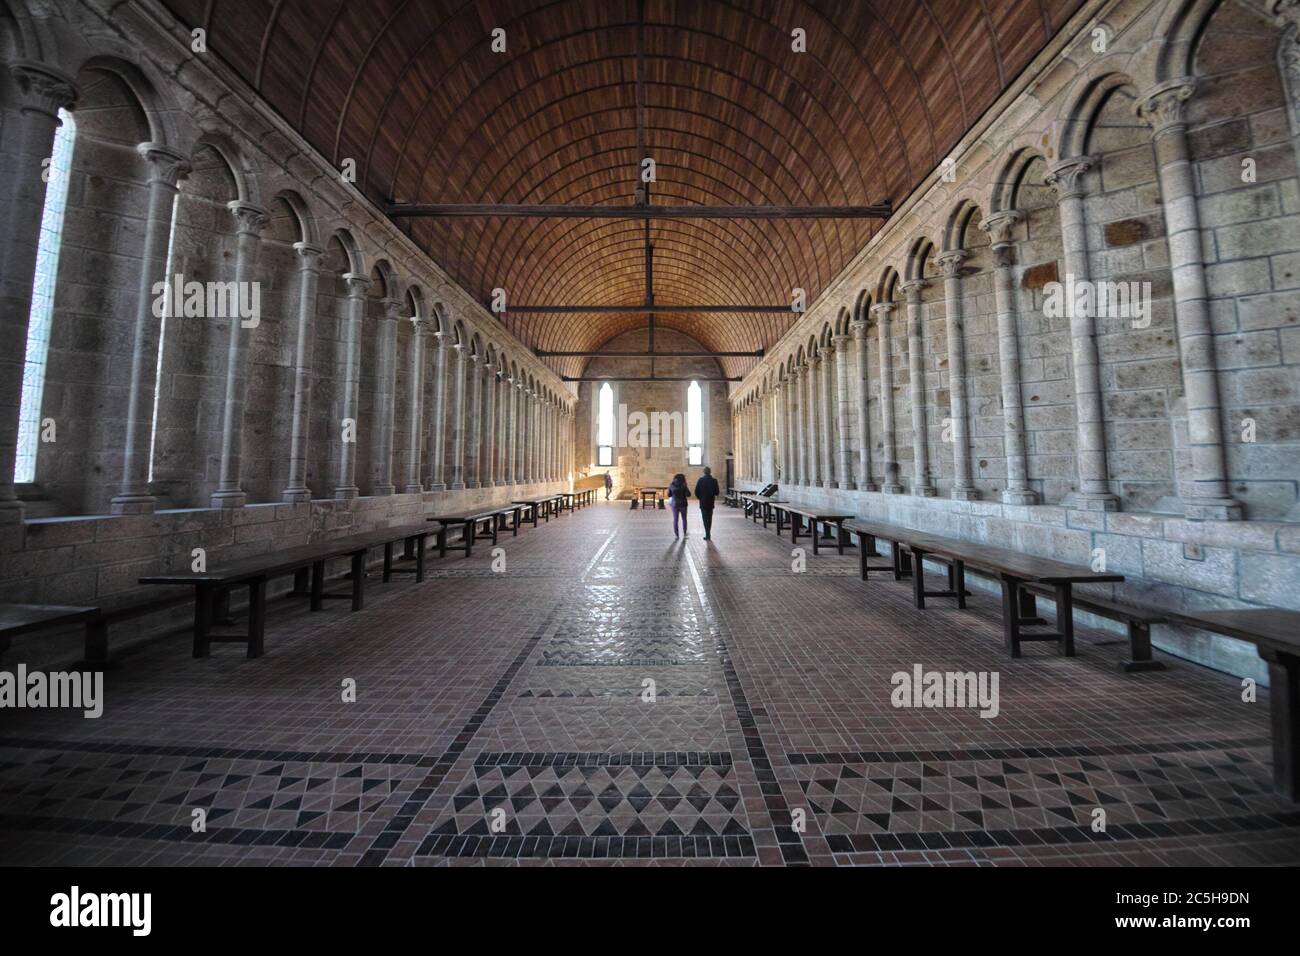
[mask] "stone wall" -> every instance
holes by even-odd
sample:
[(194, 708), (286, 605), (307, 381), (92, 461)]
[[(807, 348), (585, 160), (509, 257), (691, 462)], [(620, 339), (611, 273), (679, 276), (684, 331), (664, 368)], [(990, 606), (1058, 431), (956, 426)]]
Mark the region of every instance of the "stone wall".
[[(1113, 0), (1088, 4), (951, 154), (953, 175), (937, 169), (732, 393), (741, 475), (758, 476), (762, 454), (776, 452), (784, 496), (938, 532), (1089, 564), (1099, 556), (1128, 579), (1113, 590), (1126, 601), (1174, 609), (1300, 606), (1300, 282), (1300, 179), (1297, 175), (1300, 85), (1277, 64), (1300, 62), (1297, 5), (1267, 0)], [(1263, 674), (1249, 647), (1227, 639), (1158, 627), (1155, 643), (1173, 652), (1238, 674)], [(1145, 309), (1057, 308), (1063, 290), (1089, 283), (1138, 290)], [(821, 368), (842, 363), (829, 415), (820, 400)], [(848, 433), (842, 458), (827, 461), (816, 452)]]

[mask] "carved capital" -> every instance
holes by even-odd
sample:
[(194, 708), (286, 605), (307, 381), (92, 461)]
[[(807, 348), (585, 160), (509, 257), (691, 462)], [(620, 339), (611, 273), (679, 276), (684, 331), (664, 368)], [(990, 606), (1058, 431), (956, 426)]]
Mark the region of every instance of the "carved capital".
[(1138, 115), (1150, 125), (1156, 134), (1176, 126), (1185, 124), (1185, 105), (1194, 92), (1194, 81), (1189, 78), (1182, 78), (1163, 83), (1142, 97), (1137, 108)]
[(959, 276), (964, 263), (970, 254), (965, 249), (953, 249), (940, 252), (936, 260), (945, 278), (955, 278)]
[(270, 220), (268, 211), (256, 205), (238, 200), (227, 203), (227, 207), (235, 218), (237, 224), (236, 228), (238, 233), (247, 233), (257, 236)]
[(293, 247), (299, 256), (303, 258), (305, 262), (312, 263), (325, 253), (323, 247), (304, 241), (294, 242)]
[(1005, 210), (988, 215), (980, 224), (979, 228), (988, 234), (991, 243), (995, 246), (1012, 242), (1012, 234), (1015, 228), (1024, 218), (1018, 210)]
[(188, 176), (192, 168), (188, 158), (178, 151), (161, 143), (148, 142), (137, 145), (137, 152), (150, 166), (149, 178), (151, 183), (159, 183), (173, 189), (177, 187), (180, 181)]
[(390, 298), (383, 299), (383, 314), (382, 319), (385, 321), (396, 321), (404, 317), (404, 304), (400, 299)]
[(887, 323), (890, 315), (894, 312), (897, 306), (895, 302), (882, 302), (872, 306), (870, 310), (873, 315), (877, 316), (877, 322)]
[(854, 340), (864, 340), (868, 332), (868, 326), (867, 322), (861, 319), (856, 319), (850, 325)]
[(438, 335), (436, 322), (433, 319), (425, 317), (413, 317), (411, 321), (414, 333), (418, 336)]
[(1086, 194), (1082, 185), (1084, 176), (1093, 166), (1092, 157), (1073, 157), (1058, 162), (1051, 167), (1045, 178), (1045, 183), (1055, 191), (1058, 201), (1070, 198), (1080, 198)]
[(904, 292), (909, 304), (920, 302), (921, 291), (930, 285), (925, 279), (913, 279), (901, 283), (899, 288)]
[(59, 70), (37, 61), (19, 60), (10, 65), (10, 72), (23, 98), (19, 108), (22, 113), (36, 112), (57, 120), (58, 109), (72, 109), (80, 93), (73, 78)]
[(349, 296), (353, 298), (359, 298), (365, 295), (371, 284), (371, 280), (367, 276), (353, 273), (346, 273), (341, 276), (346, 286)]
[(849, 335), (841, 334), (833, 337), (832, 341), (836, 350), (842, 350), (847, 349), (848, 343), (852, 340)]

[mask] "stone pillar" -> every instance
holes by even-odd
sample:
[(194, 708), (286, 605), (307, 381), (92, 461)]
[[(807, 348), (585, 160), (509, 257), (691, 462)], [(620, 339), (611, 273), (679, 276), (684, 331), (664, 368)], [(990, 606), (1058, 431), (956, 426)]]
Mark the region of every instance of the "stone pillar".
[(817, 487), (820, 482), (820, 428), (818, 420), (820, 413), (820, 402), (818, 392), (820, 377), (820, 357), (811, 357), (805, 371), (805, 396), (807, 400), (806, 413), (806, 424), (808, 431), (806, 442), (808, 446), (808, 472), (805, 477), (805, 484), (811, 487)]
[(451, 423), (452, 445), (452, 458), (450, 470), (451, 482), (450, 487), (453, 491), (466, 489), (465, 459), (466, 439), (466, 373), (469, 364), (466, 347), (460, 344), (453, 345), (455, 357), (452, 369), (452, 414)]
[(828, 489), (836, 487), (837, 480), (840, 476), (837, 471), (838, 451), (836, 431), (838, 424), (838, 380), (836, 371), (837, 361), (836, 350), (833, 344), (824, 351), (822, 365), (823, 377), (819, 385), (822, 399), (820, 411), (822, 422), (822, 486)]
[(785, 485), (793, 485), (796, 481), (797, 462), (795, 416), (795, 406), (797, 391), (792, 371), (785, 381), (782, 389), (783, 407), (783, 442), (784, 448), (782, 456), (784, 467), (781, 481)]
[[(60, 108), (72, 109), (79, 92), (72, 77), (39, 62), (21, 61), (11, 64), (9, 70), (19, 95), (15, 110), (6, 110), (3, 122), (4, 139), (0, 181), (0, 334), (6, 346), (0, 350), (0, 523), (21, 523), (23, 512), (13, 487), (31, 302), (46, 190), (44, 161), (52, 155)], [(165, 265), (160, 265), (155, 276), (149, 269), (151, 260), (146, 258), (141, 279), (141, 295), (137, 310), (137, 326), (142, 314), (153, 323), (151, 285), (160, 278)], [(185, 168), (178, 154), (171, 154), (177, 162), (168, 177), (157, 161), (153, 162), (150, 195), (154, 194), (153, 179), (165, 176), (170, 182), (169, 201)], [(134, 447), (148, 449), (150, 419), (145, 411), (143, 443)], [(138, 489), (152, 511), (153, 502), (142, 479)], [(124, 465), (124, 491), (131, 473)], [(147, 373), (152, 377), (155, 368), (151, 364)], [(167, 232), (163, 230), (164, 256)], [(152, 409), (151, 401), (141, 407)], [(147, 460), (142, 474), (147, 476)]]
[(980, 228), (989, 234), (995, 266), (995, 306), (997, 314), (1000, 375), (1007, 483), (1001, 497), (1004, 504), (1031, 505), (1038, 503), (1038, 495), (1030, 488), (1027, 475), (1027, 459), (1018, 339), (1018, 314), (1014, 274), (1015, 252), (1012, 231), (1021, 218), (1017, 211), (1002, 211), (986, 217)]
[(532, 399), (532, 392), (525, 386), (521, 393), (521, 482), (527, 484), (532, 482), (534, 478), (532, 445), (535, 437), (535, 429), (532, 417), (533, 406)]
[(967, 400), (967, 380), (965, 368), (965, 348), (961, 269), (968, 255), (964, 249), (942, 251), (936, 259), (944, 275), (945, 309), (945, 322), (947, 338), (950, 406), (954, 469), (954, 484), (951, 497), (958, 500), (975, 500), (980, 496), (972, 481), (969, 412)]
[(420, 494), (425, 490), (420, 478), (422, 458), (421, 444), (424, 433), (425, 355), (427, 338), (436, 330), (436, 324), (429, 318), (412, 318), (412, 349), (410, 373), (410, 421), (408, 437), (406, 480), (403, 492), (407, 494)]
[(807, 468), (807, 445), (805, 436), (806, 410), (807, 405), (806, 398), (805, 366), (797, 366), (792, 370), (791, 381), (791, 450), (793, 467), (792, 484), (802, 485), (806, 482)]
[(506, 370), (503, 363), (494, 382), (497, 394), (497, 460), (494, 483), (497, 486), (505, 486), (509, 480), (509, 453), (510, 449), (509, 426), (509, 403), (512, 395)]
[[(1076, 409), (1076, 450), (1078, 486), (1063, 502), (1066, 506), (1086, 510), (1119, 511), (1119, 499), (1109, 489), (1099, 364), (1093, 317), (1085, 310), (1076, 310), (1073, 296), (1067, 294), (1066, 306), (1070, 323)], [(1049, 171), (1046, 181), (1057, 193), (1066, 274), (1064, 285), (1067, 290), (1090, 280), (1082, 180), (1092, 163), (1090, 158), (1076, 157), (1058, 162)]]
[[(156, 507), (156, 500), (148, 489), (149, 450), (154, 398), (157, 385), (157, 362), (161, 322), (153, 313), (154, 284), (165, 279), (166, 260), (174, 203), (179, 183), (190, 171), (190, 164), (183, 155), (161, 144), (145, 143), (136, 148), (150, 166), (144, 243), (136, 308), (126, 427), (122, 464), (123, 472), (119, 492), (111, 501), (112, 514), (152, 513)], [(5, 480), (12, 481), (13, 463), (11, 456), (6, 466)], [(32, 276), (27, 275), (29, 297)]]
[(430, 477), (428, 483), (428, 491), (445, 491), (447, 486), (445, 443), (446, 436), (448, 357), (447, 332), (434, 332), (434, 376), (432, 394), (432, 412), (430, 424)]
[[(255, 326), (245, 327), (243, 318), (237, 313), (228, 319), (229, 324), (219, 480), (217, 488), (211, 497), (211, 506), (215, 508), (242, 507), (248, 498), (242, 488), (242, 441), (247, 390), (250, 338)], [(227, 204), (237, 222), (236, 241), (235, 283), (240, 291), (252, 283), (260, 240), (260, 232), (269, 221), (269, 214), (262, 208), (238, 200)]]
[(773, 414), (774, 438), (776, 445), (773, 461), (774, 471), (773, 480), (778, 483), (784, 483), (787, 479), (788, 473), (785, 462), (785, 458), (787, 449), (785, 429), (786, 425), (785, 410), (785, 388), (783, 382), (779, 381), (773, 387)]
[(835, 389), (836, 397), (837, 422), (839, 431), (838, 446), (838, 462), (837, 467), (838, 487), (845, 490), (855, 488), (852, 473), (852, 439), (850, 426), (851, 396), (849, 382), (849, 348), (850, 338), (846, 335), (838, 335), (834, 338), (836, 385)]
[(522, 390), (521, 384), (510, 378), (511, 394), (509, 406), (510, 416), (510, 465), (509, 480), (512, 485), (519, 484), (521, 479), (520, 450), (520, 401)]
[(1271, 16), (1281, 32), (1277, 57), (1288, 117), (1289, 131), (1296, 162), (1300, 166), (1300, 0), (1263, 0), (1266, 13)]
[(402, 310), (401, 300), (389, 298), (384, 301), (384, 314), (378, 321), (375, 408), (376, 430), (372, 445), (374, 458), (371, 468), (371, 495), (386, 496), (396, 493), (393, 470), (394, 426), (395, 418), (398, 325)]
[(1181, 372), (1186, 400), (1191, 479), (1179, 482), (1185, 513), (1189, 519), (1240, 520), (1245, 516), (1243, 506), (1231, 497), (1228, 482), (1214, 336), (1209, 307), (1202, 250), (1195, 176), (1188, 143), (1185, 104), (1192, 94), (1194, 81), (1188, 77), (1160, 85), (1141, 99), (1140, 114), (1152, 126), (1169, 248)]
[(467, 380), (466, 413), (465, 426), (464, 483), (467, 488), (476, 488), (480, 486), (481, 474), (482, 408), (482, 373), (480, 357), (471, 353), (467, 355), (468, 363), (466, 367)]
[(909, 376), (909, 388), (913, 429), (914, 465), (912, 494), (927, 497), (937, 494), (930, 475), (927, 433), (927, 424), (925, 392), (924, 345), (921, 292), (928, 284), (924, 279), (916, 279), (903, 283), (901, 287), (906, 297)]
[(483, 472), (481, 482), (483, 487), (495, 487), (495, 464), (497, 455), (496, 404), (496, 372), (489, 362), (485, 367), (484, 393), (483, 397), (485, 429), (483, 453)]
[(882, 424), (882, 453), (884, 457), (884, 482), (880, 490), (887, 494), (901, 494), (904, 489), (900, 481), (900, 468), (897, 456), (894, 414), (891, 342), (889, 328), (890, 316), (897, 306), (892, 302), (885, 302), (872, 306), (871, 312), (877, 317), (878, 345), (880, 373), (880, 404)]
[(306, 483), (306, 472), (309, 443), (310, 418), (319, 262), (323, 248), (301, 240), (292, 246), (300, 257), (298, 313), (295, 339), (294, 384), (289, 471), (287, 485), (281, 494), (284, 502), (306, 502), (311, 500), (311, 492)]
[(342, 437), (338, 467), (338, 477), (334, 497), (341, 499), (356, 498), (359, 493), (355, 478), (356, 459), (355, 446), (360, 437), (356, 432), (359, 403), (361, 338), (366, 304), (366, 293), (371, 283), (367, 277), (359, 274), (347, 273), (342, 276), (348, 291), (347, 318), (345, 324), (345, 351), (340, 428)]
[(855, 395), (858, 419), (859, 455), (856, 489), (864, 491), (876, 491), (877, 487), (871, 477), (870, 425), (869, 420), (869, 387), (867, 343), (868, 335), (867, 323), (860, 319), (850, 323), (856, 350), (856, 371), (857, 379)]

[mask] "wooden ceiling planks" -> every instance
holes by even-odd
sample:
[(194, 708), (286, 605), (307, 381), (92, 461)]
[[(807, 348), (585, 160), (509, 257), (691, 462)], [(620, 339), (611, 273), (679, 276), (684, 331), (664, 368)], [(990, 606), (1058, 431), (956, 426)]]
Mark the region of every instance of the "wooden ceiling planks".
[[(331, 161), (357, 160), (360, 188), (376, 202), (631, 203), (637, 166), (635, 114), (636, 0), (370, 0), (164, 0), (184, 24), (208, 28), (210, 46)], [(1083, 0), (645, 0), (644, 51), (647, 149), (658, 165), (651, 201), (667, 204), (851, 205), (901, 199), (930, 172)], [(402, 227), (465, 288), (484, 301), (499, 286), (513, 303), (613, 304), (639, 302), (643, 292), (643, 225), (639, 222), (495, 218), (403, 221)], [(812, 301), (880, 226), (867, 220), (732, 221), (653, 222), (657, 302), (788, 302), (796, 286)], [(645, 322), (643, 313), (508, 315), (503, 321), (521, 340), (545, 350), (585, 351)], [(720, 351), (768, 348), (790, 326), (794, 315), (662, 315), (656, 320)], [(585, 359), (553, 358), (557, 372), (581, 375)], [(505, 29), (508, 52), (492, 53), (489, 33)], [(743, 374), (751, 359), (723, 359), (726, 374)], [(807, 53), (791, 51), (793, 29), (807, 31)]]

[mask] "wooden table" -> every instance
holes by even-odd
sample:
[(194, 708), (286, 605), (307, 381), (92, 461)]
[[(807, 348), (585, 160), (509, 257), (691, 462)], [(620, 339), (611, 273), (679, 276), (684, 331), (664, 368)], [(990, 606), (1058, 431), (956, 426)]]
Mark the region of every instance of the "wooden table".
[(639, 488), (638, 492), (641, 508), (644, 510), (647, 498), (651, 499), (651, 504), (652, 510), (656, 508), (661, 496), (658, 489), (650, 488)]
[(844, 551), (845, 534), (843, 524), (855, 516), (850, 515), (822, 513), (787, 504), (772, 503), (777, 515), (777, 534), (782, 533), (782, 513), (786, 515), (790, 523), (791, 543), (796, 543), (801, 532), (803, 520), (807, 519), (810, 523), (810, 534), (814, 555), (819, 554), (818, 524), (824, 524), (835, 527), (835, 541), (838, 553), (842, 555)]

